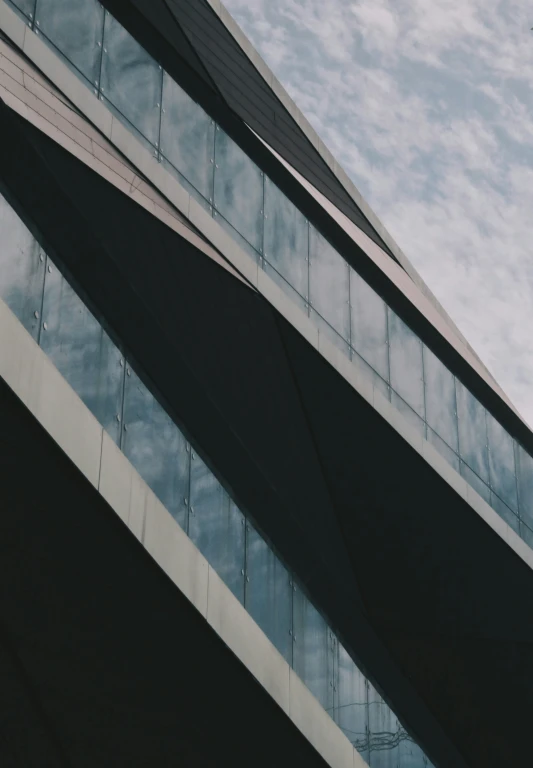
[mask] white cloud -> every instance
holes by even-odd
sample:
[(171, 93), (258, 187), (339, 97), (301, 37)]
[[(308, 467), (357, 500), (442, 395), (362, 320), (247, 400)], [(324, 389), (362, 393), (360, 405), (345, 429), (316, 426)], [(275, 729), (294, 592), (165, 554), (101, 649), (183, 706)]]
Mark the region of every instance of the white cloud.
[(533, 182), (533, 12), (531, 0), (257, 0), (226, 0), (227, 6), (410, 259), (528, 421), (533, 423)]

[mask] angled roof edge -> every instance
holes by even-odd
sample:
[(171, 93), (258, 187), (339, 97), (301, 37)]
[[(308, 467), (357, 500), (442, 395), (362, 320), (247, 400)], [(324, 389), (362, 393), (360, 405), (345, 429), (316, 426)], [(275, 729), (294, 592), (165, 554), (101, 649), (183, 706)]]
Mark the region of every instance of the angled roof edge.
[(287, 110), (345, 190), (350, 196), (379, 236), (420, 291), (432, 304), (454, 333), (473, 355), (489, 377), (496, 383), (493, 376), (422, 278), (366, 201), (343, 169), (269, 67), (220, 0), (206, 0), (256, 69)]

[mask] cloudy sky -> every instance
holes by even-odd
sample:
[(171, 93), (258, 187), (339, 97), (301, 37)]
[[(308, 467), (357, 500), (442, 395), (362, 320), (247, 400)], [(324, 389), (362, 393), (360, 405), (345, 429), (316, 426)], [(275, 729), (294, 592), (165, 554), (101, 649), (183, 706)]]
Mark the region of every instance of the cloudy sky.
[(533, 1), (522, 0), (224, 0), (228, 8), (385, 225), (528, 422), (533, 425), (533, 31)]

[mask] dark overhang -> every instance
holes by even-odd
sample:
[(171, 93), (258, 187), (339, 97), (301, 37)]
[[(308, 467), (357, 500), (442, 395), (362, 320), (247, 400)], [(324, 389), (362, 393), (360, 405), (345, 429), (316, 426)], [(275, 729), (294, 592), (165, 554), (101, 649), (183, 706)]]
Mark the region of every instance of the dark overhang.
[(7, 195), (52, 254), (66, 266), (85, 296), (145, 372), (176, 419), (209, 456), (215, 470), (293, 568), (342, 639), (437, 765), (476, 768), (525, 764), (530, 757), (529, 723), (533, 700), (533, 619), (527, 608), (533, 596), (533, 574), (512, 550), (262, 297), (237, 280), (7, 108), (0, 107), (0, 173)]

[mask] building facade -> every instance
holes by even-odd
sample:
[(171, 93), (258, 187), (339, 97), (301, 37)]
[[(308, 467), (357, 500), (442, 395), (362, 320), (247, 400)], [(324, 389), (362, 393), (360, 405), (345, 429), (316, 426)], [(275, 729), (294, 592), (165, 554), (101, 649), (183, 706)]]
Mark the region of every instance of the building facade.
[(218, 0), (0, 0), (0, 380), (4, 414), (0, 629), (0, 755), (4, 765), (66, 766), (285, 765), (398, 768), (524, 765), (529, 753), (528, 725), (533, 709), (530, 662), (533, 634), (528, 606), (533, 586), (533, 436), (517, 412)]

